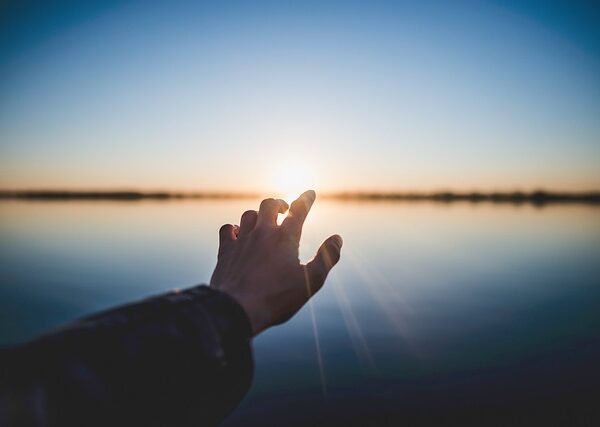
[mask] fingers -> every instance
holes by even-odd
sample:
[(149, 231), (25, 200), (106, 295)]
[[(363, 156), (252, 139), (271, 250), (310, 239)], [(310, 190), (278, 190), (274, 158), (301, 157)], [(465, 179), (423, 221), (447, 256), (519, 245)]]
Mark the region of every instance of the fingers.
[(306, 265), (307, 277), (307, 286), (310, 293), (309, 296), (317, 292), (322, 286), (329, 272), (340, 259), (340, 254), (343, 243), (342, 237), (338, 235), (334, 235), (326, 239), (317, 251), (315, 258)]
[(259, 226), (277, 226), (277, 217), (278, 213), (285, 213), (288, 208), (288, 204), (284, 201), (280, 199), (274, 199), (270, 198), (262, 201), (259, 209), (258, 214), (256, 225)]
[(295, 242), (299, 242), (301, 235), (303, 224), (315, 200), (316, 196), (315, 192), (312, 190), (308, 190), (301, 195), (298, 199), (293, 202), (290, 208), (290, 212), (282, 224), (282, 228), (286, 231)]
[(237, 237), (237, 226), (230, 224), (225, 224), (220, 228), (219, 233), (219, 249), (218, 254), (219, 256), (230, 247)]
[(243, 237), (249, 233), (253, 230), (257, 222), (258, 212), (254, 210), (248, 210), (243, 213), (241, 217), (240, 224), (239, 237)]

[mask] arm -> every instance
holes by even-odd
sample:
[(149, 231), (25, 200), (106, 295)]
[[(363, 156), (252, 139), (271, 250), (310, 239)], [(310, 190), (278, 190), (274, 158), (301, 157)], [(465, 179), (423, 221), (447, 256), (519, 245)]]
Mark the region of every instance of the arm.
[(334, 235), (325, 241), (312, 261), (303, 266), (298, 259), (298, 248), (302, 226), (315, 197), (314, 192), (306, 192), (292, 204), (288, 216), (279, 227), (276, 222), (277, 213), (287, 211), (287, 204), (281, 200), (267, 199), (262, 202), (259, 211), (245, 211), (238, 226), (228, 224), (221, 228), (218, 261), (209, 287), (203, 286), (164, 295), (88, 317), (26, 345), (0, 353), (0, 425), (108, 425), (113, 424), (158, 425), (214, 425), (224, 418), (239, 402), (250, 386), (253, 368), (250, 343), (252, 337), (269, 327), (289, 319), (323, 284), (328, 272), (339, 259), (342, 238)]
[(73, 425), (215, 425), (236, 406), (250, 387), (253, 369), (250, 347), (251, 329), (247, 316), (238, 303), (224, 293), (200, 285), (179, 293), (171, 293), (88, 317), (26, 345), (4, 353), (2, 360), (2, 413), (6, 420), (0, 419), (0, 425)]

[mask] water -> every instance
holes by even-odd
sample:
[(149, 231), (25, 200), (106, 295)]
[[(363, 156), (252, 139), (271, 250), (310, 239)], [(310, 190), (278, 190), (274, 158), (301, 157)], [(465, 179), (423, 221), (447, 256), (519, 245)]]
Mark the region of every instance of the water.
[[(372, 420), (377, 416), (413, 416), (451, 405), (503, 403), (505, 399), (545, 395), (565, 402), (565, 396), (580, 400), (599, 385), (600, 324), (600, 207), (578, 205), (530, 206), (457, 203), (452, 204), (380, 202), (373, 203), (318, 201), (306, 224), (300, 257), (309, 260), (324, 237), (337, 232), (345, 238), (342, 259), (319, 294), (294, 319), (259, 336), (255, 341), (256, 374), (252, 391), (225, 424), (234, 425), (255, 422), (281, 424), (290, 417), (299, 422), (314, 420)], [(258, 206), (255, 200), (228, 201), (118, 202), (44, 202), (2, 201), (0, 205), (0, 344), (19, 343), (59, 324), (100, 309), (175, 288), (182, 288), (207, 281), (214, 267), (219, 225), (237, 221), (244, 209)]]

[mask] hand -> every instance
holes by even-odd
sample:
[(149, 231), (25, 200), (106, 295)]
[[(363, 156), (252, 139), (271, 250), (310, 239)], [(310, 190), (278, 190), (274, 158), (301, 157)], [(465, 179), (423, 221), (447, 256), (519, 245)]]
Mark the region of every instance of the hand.
[(220, 240), (217, 265), (211, 279), (210, 286), (227, 293), (237, 300), (247, 313), (255, 336), (266, 328), (287, 321), (321, 288), (330, 270), (339, 261), (342, 239), (339, 235), (332, 235), (320, 246), (314, 259), (305, 265), (299, 263), (299, 243), (304, 221), (316, 197), (315, 191), (306, 191), (291, 205), (289, 214), (280, 226), (276, 224), (278, 213), (285, 213), (288, 209), (287, 203), (279, 199), (264, 199), (260, 205), (259, 211), (249, 210), (242, 215), (239, 226), (228, 224), (222, 226), (219, 232)]

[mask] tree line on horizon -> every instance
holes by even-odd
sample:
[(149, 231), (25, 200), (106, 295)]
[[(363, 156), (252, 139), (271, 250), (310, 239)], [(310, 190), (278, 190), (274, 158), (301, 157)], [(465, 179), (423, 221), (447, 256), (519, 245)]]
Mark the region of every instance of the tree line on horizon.
[[(320, 197), (328, 199), (343, 200), (386, 201), (430, 201), (443, 202), (466, 201), (475, 203), (480, 202), (509, 203), (532, 203), (536, 204), (557, 203), (586, 203), (595, 204), (600, 203), (600, 191), (592, 192), (562, 192), (538, 190), (529, 192), (516, 191), (510, 192), (456, 192), (450, 191), (428, 192), (338, 192), (322, 193)], [(262, 194), (256, 193), (226, 192), (181, 192), (159, 191), (85, 191), (63, 190), (0, 190), (0, 199), (51, 200), (139, 200), (147, 199), (156, 200), (189, 199), (226, 199), (259, 198)]]

